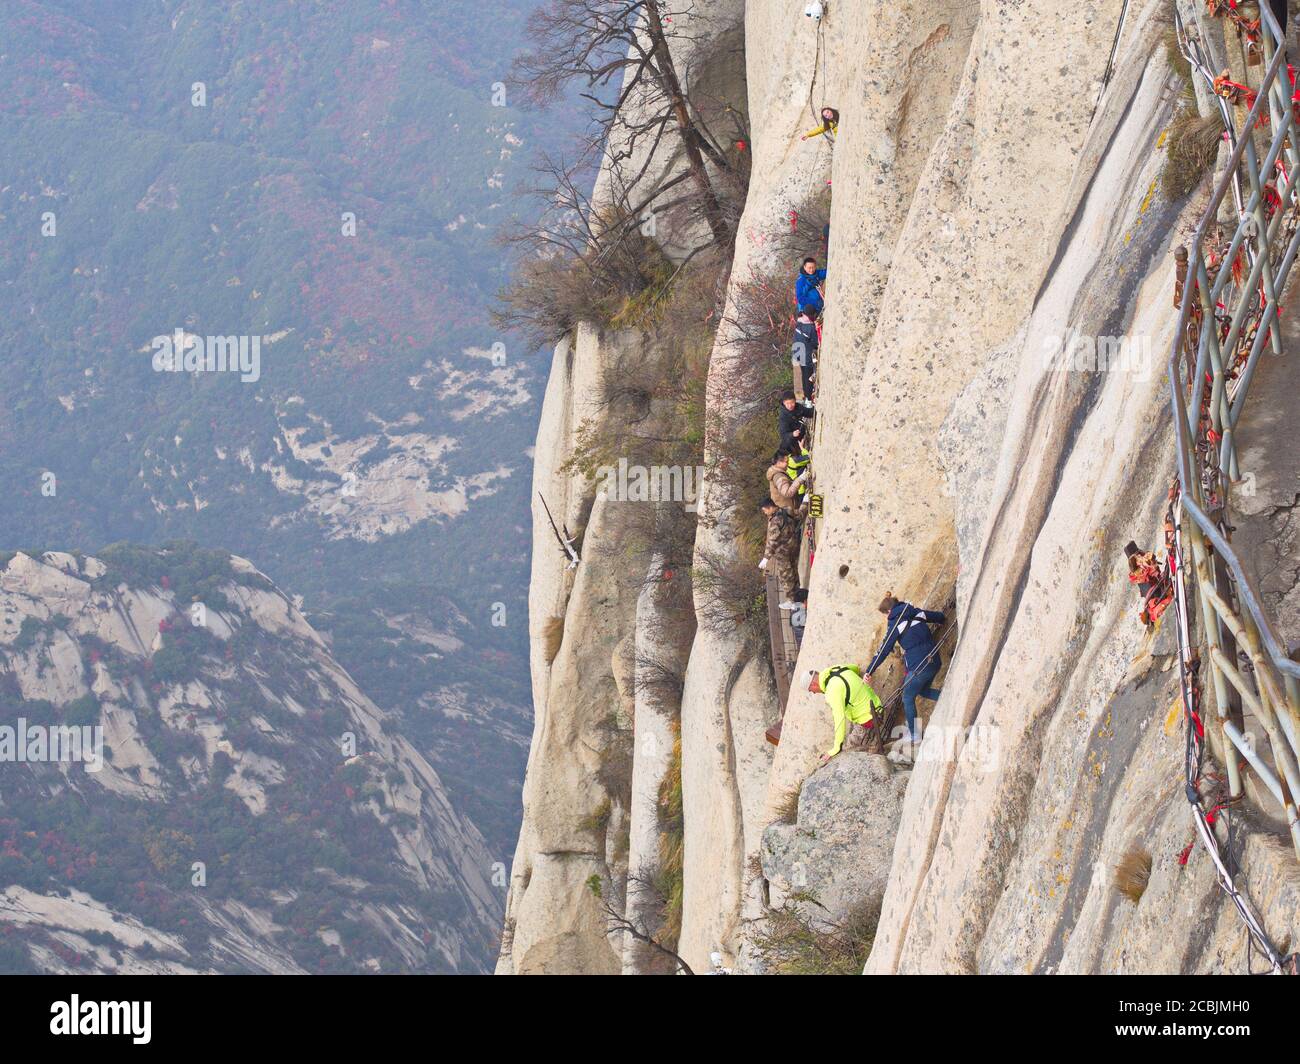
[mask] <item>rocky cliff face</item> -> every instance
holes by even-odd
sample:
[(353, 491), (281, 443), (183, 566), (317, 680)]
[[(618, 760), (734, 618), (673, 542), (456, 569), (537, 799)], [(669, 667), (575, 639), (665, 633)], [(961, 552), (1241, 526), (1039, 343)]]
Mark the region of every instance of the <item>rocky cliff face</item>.
[[(500, 895), (482, 837), (449, 803), (436, 773), (333, 659), (327, 644), (283, 594), (243, 559), (181, 545), (161, 550), (114, 547), (95, 557), (56, 552), (12, 554), (0, 572), (0, 685), (4, 707), (0, 744), (0, 862), (6, 886), (0, 896), (5, 970), (133, 972), (244, 971), (258, 972), (459, 970), (481, 968)], [(60, 729), (84, 733), (90, 757), (57, 759), (43, 738)]]
[[(810, 617), (795, 676), (845, 660), (865, 664), (885, 631), (875, 605), (886, 592), (939, 609), (955, 600), (942, 697), (927, 713), (928, 737), (912, 768), (866, 754), (815, 772), (831, 728), (824, 701), (794, 685), (775, 752), (762, 732), (778, 715), (769, 662), (747, 642), (702, 624), (691, 646), (680, 705), (682, 900), (678, 952), (698, 971), (716, 950), (728, 966), (764, 971), (754, 933), (802, 876), (836, 919), (863, 902), (881, 905), (869, 972), (1244, 971), (1245, 938), (1202, 853), (1179, 859), (1193, 832), (1182, 793), (1182, 723), (1167, 718), (1178, 693), (1168, 632), (1149, 637), (1137, 621), (1121, 547), (1157, 541), (1173, 467), (1162, 362), (1172, 340), (1173, 247), (1203, 209), (1204, 192), (1171, 204), (1157, 190), (1178, 83), (1163, 47), (1165, 3), (1131, 5), (1110, 84), (1101, 84), (1122, 4), (965, 2), (832, 4), (819, 26), (773, 0), (748, 0), (744, 18), (754, 170), (730, 273), (728, 307), (753, 277), (798, 266), (785, 247), (790, 218), (831, 182), (830, 265), (814, 453), (816, 491), (826, 499), (810, 576)], [(564, 623), (594, 660), (563, 677), (534, 658), (539, 717), (525, 800), (527, 822), (570, 819), (591, 799), (577, 744), (552, 741), (584, 713), (595, 675), (612, 703), (616, 643), (654, 638), (654, 615), (636, 609), (584, 554)], [(521, 939), (547, 936), (555, 969), (616, 965), (600, 910), (574, 889), (587, 864), (540, 894), (534, 877), (520, 905), (520, 866), (541, 857), (537, 831), (526, 827), (513, 876), (514, 971)], [(1268, 818), (1245, 813), (1239, 852), (1274, 940), (1297, 939), (1295, 864)], [(694, 556), (740, 558), (744, 515), (705, 479)], [(807, 827), (827, 815), (827, 788), (889, 820), (888, 835), (813, 844)], [(616, 340), (583, 334), (557, 352), (547, 409), (566, 403), (575, 360), (598, 365)], [(722, 315), (708, 377), (708, 409), (724, 422), (735, 408), (728, 314)], [(1123, 339), (1131, 358), (1109, 369), (1055, 360), (1071, 337)], [(1136, 904), (1115, 890), (1115, 866), (1134, 849), (1151, 855), (1150, 883)], [(557, 601), (548, 531), (534, 560), (534, 625)], [(843, 113), (835, 143), (798, 141), (823, 102)], [(545, 415), (538, 453), (563, 454), (574, 445), (561, 419)], [(618, 520), (598, 503), (587, 529), (588, 546)], [(889, 694), (902, 678), (893, 664), (877, 673), (877, 689)], [(790, 797), (801, 785), (813, 804), (789, 818)]]

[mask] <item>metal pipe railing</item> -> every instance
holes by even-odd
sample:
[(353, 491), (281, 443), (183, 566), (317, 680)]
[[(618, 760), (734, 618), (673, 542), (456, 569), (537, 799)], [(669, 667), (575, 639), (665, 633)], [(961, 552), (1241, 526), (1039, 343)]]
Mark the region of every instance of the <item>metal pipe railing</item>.
[[(1243, 794), (1236, 749), (1282, 809), (1299, 857), (1300, 835), (1296, 797), (1300, 790), (1300, 663), (1292, 660), (1230, 540), (1225, 516), (1232, 484), (1241, 477), (1235, 434), (1264, 348), (1281, 353), (1280, 302), (1300, 247), (1300, 156), (1293, 141), (1300, 129), (1282, 31), (1268, 4), (1260, 3), (1260, 43), (1266, 66), (1246, 117), (1239, 127), (1233, 122), (1237, 113), (1216, 89), (1201, 43), (1175, 12), (1177, 38), (1195, 76), (1207, 83), (1224, 118), (1231, 149), (1188, 249), (1188, 268), (1168, 368), (1180, 505), (1190, 524), (1177, 543), (1190, 545), (1192, 573), (1216, 708), (1218, 734), (1227, 766), (1230, 797)], [(1234, 704), (1249, 710), (1269, 736), (1271, 765), (1232, 718)], [(1238, 219), (1225, 250), (1221, 213), (1230, 190)], [(1188, 634), (1179, 632), (1184, 668), (1196, 656)], [(1195, 358), (1190, 379), (1179, 373), (1195, 339)], [(1225, 642), (1251, 664), (1244, 671), (1224, 649)], [(1243, 279), (1233, 268), (1243, 254), (1249, 267)], [(1255, 138), (1270, 138), (1262, 162)]]

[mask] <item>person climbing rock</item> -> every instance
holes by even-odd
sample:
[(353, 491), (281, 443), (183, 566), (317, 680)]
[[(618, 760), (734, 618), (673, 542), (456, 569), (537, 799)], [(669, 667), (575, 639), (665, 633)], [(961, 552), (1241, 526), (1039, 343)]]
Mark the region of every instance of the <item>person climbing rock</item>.
[(795, 324), (792, 348), (792, 364), (797, 375), (796, 383), (807, 403), (812, 403), (816, 361), (820, 343), (820, 333), (816, 321), (817, 313), (815, 308), (810, 305), (802, 307)]
[[(824, 765), (841, 751), (847, 741), (851, 749), (864, 748), (871, 752), (879, 752), (882, 746), (881, 739), (874, 725), (874, 716), (881, 708), (881, 701), (857, 665), (847, 664), (828, 668), (821, 671), (811, 670), (807, 691), (815, 694), (822, 693), (831, 709), (835, 733), (832, 747), (819, 758), (819, 766)], [(852, 735), (845, 735), (850, 722), (855, 727)]]
[(1172, 600), (1172, 589), (1171, 582), (1158, 561), (1154, 552), (1142, 552), (1134, 541), (1130, 541), (1124, 548), (1129, 570), (1128, 578), (1130, 582), (1136, 584), (1143, 600), (1139, 618), (1148, 630), (1152, 629)]
[(916, 722), (916, 699), (937, 700), (941, 692), (930, 685), (943, 664), (929, 624), (944, 624), (945, 614), (939, 611), (922, 609), (897, 599), (889, 591), (879, 605), (879, 611), (887, 615), (887, 630), (885, 638), (866, 671), (866, 679), (870, 679), (896, 645), (901, 645), (906, 673), (902, 689), (902, 699), (910, 740), (914, 744), (919, 742), (921, 735)]
[(800, 648), (806, 625), (808, 592), (806, 588), (801, 587), (796, 589), (791, 598), (793, 604), (790, 619), (791, 628), (796, 644), (796, 648)]
[(759, 564), (760, 569), (766, 571), (769, 567), (773, 568), (777, 577), (781, 609), (794, 609), (794, 603), (792, 597), (798, 586), (796, 563), (799, 547), (799, 521), (795, 516), (768, 498), (759, 505), (766, 519), (766, 534), (763, 557)]
[(815, 413), (810, 402), (798, 400), (793, 389), (786, 389), (781, 395), (781, 405), (778, 417), (778, 429), (781, 446), (789, 451), (806, 444), (807, 431), (806, 420)]
[(821, 111), (821, 125), (803, 135), (800, 140), (805, 141), (814, 137), (824, 135), (829, 136), (832, 140), (837, 132), (839, 117), (839, 111), (832, 107), (824, 106)]
[(816, 315), (820, 316), (824, 309), (824, 300), (821, 288), (827, 278), (827, 269), (818, 269), (817, 259), (809, 257), (803, 261), (800, 274), (796, 281), (795, 291), (796, 301), (801, 309), (811, 307)]
[(810, 471), (811, 454), (801, 439), (792, 447), (787, 448), (787, 455), (786, 472), (789, 479), (796, 482), (796, 490), (798, 497), (802, 500), (808, 490), (804, 482)]
[(806, 469), (797, 475), (792, 475), (788, 469), (791, 451), (785, 448), (779, 448), (775, 453), (766, 473), (771, 501), (779, 507), (794, 514), (801, 515), (803, 501), (801, 495), (804, 483), (811, 472)]

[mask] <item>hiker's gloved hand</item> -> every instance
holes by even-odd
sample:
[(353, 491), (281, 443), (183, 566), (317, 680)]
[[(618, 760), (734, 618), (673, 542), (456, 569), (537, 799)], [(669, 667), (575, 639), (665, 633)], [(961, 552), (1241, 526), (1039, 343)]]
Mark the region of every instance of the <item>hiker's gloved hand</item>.
[(768, 563), (768, 558), (763, 558), (759, 564), (759, 570), (766, 570)]

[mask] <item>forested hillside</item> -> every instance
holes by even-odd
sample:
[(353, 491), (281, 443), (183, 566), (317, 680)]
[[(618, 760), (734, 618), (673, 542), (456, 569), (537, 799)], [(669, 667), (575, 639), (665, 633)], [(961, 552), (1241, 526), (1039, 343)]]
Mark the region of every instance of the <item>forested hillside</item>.
[[(244, 559), (184, 543), (161, 548), (113, 546), (97, 557), (64, 552), (0, 553), (0, 696), (3, 706), (3, 797), (0, 803), (0, 971), (233, 972), (480, 971), (493, 936), (494, 864), (478, 831), (453, 807), (435, 770), (333, 660), (322, 640), (278, 588)], [(43, 757), (59, 741), (66, 755)], [(28, 764), (13, 764), (15, 744)]]
[[(507, 266), (492, 237), (522, 201), (515, 195), (535, 151), (562, 136), (563, 115), (522, 115), (497, 93), (531, 2), (510, 0), (483, 7), (399, 0), (258, 4), (187, 0), (117, 2), (12, 0), (0, 9), (0, 487), (0, 547), (95, 551), (110, 543), (186, 539), (246, 556), (295, 597), (361, 688), (436, 765), (456, 806), (480, 828), (495, 859), (508, 860), (516, 828), (530, 712), (526, 659), (527, 448), (533, 434), (538, 373), (525, 344), (492, 328), (488, 310)], [(179, 329), (195, 337), (259, 337), (257, 380), (226, 372), (158, 372), (150, 343)]]

